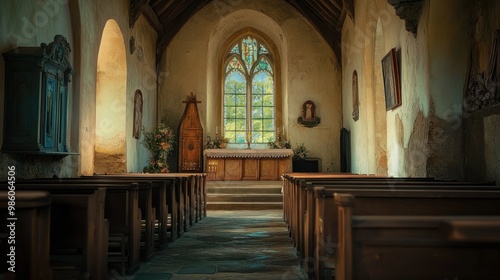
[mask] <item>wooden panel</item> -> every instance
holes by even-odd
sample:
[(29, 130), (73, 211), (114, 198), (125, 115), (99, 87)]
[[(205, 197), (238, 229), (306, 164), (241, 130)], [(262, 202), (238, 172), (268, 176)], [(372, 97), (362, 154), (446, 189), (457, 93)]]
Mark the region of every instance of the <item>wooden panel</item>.
[(241, 180), (242, 178), (242, 160), (240, 159), (225, 159), (224, 168), (224, 180)]
[(260, 166), (260, 180), (277, 180), (277, 172), (276, 174), (277, 168), (277, 159), (261, 159)]
[(259, 180), (259, 160), (257, 159), (250, 159), (248, 158), (243, 160), (243, 180)]
[(186, 105), (181, 122), (179, 133), (179, 160), (178, 165), (179, 172), (201, 172), (203, 168), (203, 142), (202, 144), (203, 130), (198, 113), (197, 104), (196, 96), (191, 93), (184, 102)]
[(281, 175), (285, 173), (291, 172), (292, 168), (291, 167), (291, 159), (289, 158), (281, 158), (283, 159), (278, 159), (278, 171), (277, 176), (279, 177), (275, 180), (279, 180)]
[(207, 180), (280, 180), (282, 174), (291, 171), (291, 158), (278, 158), (280, 159), (272, 158), (207, 158), (205, 168), (207, 175)]

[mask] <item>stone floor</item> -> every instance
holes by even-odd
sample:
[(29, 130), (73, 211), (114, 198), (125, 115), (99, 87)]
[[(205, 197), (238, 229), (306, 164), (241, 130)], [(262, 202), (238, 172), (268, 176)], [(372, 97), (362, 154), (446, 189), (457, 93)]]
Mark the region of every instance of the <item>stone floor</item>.
[(226, 211), (219, 210), (208, 212), (206, 217), (192, 227), (181, 238), (170, 244), (168, 248), (156, 253), (155, 257), (148, 262), (143, 262), (138, 272), (131, 276), (126, 277), (114, 276), (116, 280), (153, 280), (168, 279), (174, 280), (195, 279), (271, 279), (294, 280), (305, 279), (300, 269), (298, 260), (282, 218), (282, 210), (260, 210)]

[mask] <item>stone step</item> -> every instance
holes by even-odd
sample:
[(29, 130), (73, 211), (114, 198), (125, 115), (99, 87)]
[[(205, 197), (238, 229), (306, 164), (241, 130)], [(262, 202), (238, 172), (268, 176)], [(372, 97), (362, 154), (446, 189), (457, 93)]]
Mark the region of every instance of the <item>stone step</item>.
[(283, 198), (281, 194), (264, 194), (258, 193), (260, 194), (207, 194), (207, 203), (218, 202), (274, 202), (282, 202)]
[(211, 181), (207, 183), (207, 210), (257, 210), (282, 209), (282, 181)]
[(260, 210), (281, 209), (283, 207), (281, 202), (238, 202), (234, 203), (224, 202), (207, 202), (207, 211), (214, 210)]
[(251, 194), (249, 193), (258, 194), (281, 194), (281, 186), (211, 186), (207, 188), (207, 194)]

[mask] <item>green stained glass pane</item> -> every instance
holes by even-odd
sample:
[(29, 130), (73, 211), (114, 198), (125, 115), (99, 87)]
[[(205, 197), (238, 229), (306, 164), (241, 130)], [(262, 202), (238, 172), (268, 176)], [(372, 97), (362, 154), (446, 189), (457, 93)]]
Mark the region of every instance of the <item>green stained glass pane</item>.
[(262, 130), (262, 121), (263, 123), (262, 119), (252, 119), (252, 131), (258, 131)]
[(235, 105), (236, 99), (235, 95), (230, 94), (226, 94), (224, 97), (224, 105), (227, 106), (232, 106), (230, 105), (234, 106)]
[(274, 132), (263, 132), (263, 138), (264, 142), (274, 141)]
[(237, 130), (241, 131), (246, 129), (246, 121), (243, 119), (239, 119), (235, 120), (235, 130)]
[(237, 107), (236, 110), (236, 118), (246, 118), (246, 108), (244, 107)]
[(264, 106), (274, 106), (274, 96), (272, 95), (264, 95), (263, 98), (263, 102)]
[(244, 95), (236, 95), (236, 102), (237, 106), (246, 107), (246, 96)]
[(225, 130), (224, 135), (225, 138), (228, 138), (230, 143), (235, 143), (235, 137), (236, 133), (233, 131), (231, 131)]
[(252, 106), (255, 107), (261, 107), (263, 103), (263, 97), (260, 95), (253, 95), (252, 98)]
[(252, 135), (252, 142), (255, 143), (262, 143), (262, 133), (258, 132), (254, 132)]
[(262, 118), (263, 116), (263, 108), (253, 108), (252, 111), (252, 118)]
[(273, 131), (274, 129), (274, 120), (272, 119), (265, 119), (264, 118), (263, 123), (264, 130), (269, 131)]
[(254, 95), (256, 94), (263, 95), (261, 94), (265, 93), (265, 87), (264, 83), (263, 83), (259, 81), (255, 81), (255, 79), (252, 86), (252, 90)]
[(236, 129), (236, 121), (233, 119), (225, 119), (224, 122), (224, 130), (228, 131), (232, 131)]
[(274, 112), (273, 107), (264, 107), (263, 110), (263, 118), (273, 118)]
[(234, 107), (225, 107), (224, 110), (224, 114), (225, 118), (231, 119), (229, 118), (235, 118), (236, 114), (236, 108)]
[(248, 37), (242, 40), (242, 50), (241, 54), (243, 61), (245, 61), (246, 66), (248, 71), (250, 71), (250, 70), (257, 59), (257, 54), (258, 56), (257, 49), (257, 43), (255, 39), (249, 36)]

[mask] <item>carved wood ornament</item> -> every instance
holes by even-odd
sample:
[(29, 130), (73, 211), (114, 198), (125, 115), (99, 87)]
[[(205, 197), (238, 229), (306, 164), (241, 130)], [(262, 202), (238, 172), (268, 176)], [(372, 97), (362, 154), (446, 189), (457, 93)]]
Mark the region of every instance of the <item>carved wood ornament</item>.
[(388, 0), (389, 4), (393, 6), (397, 15), (402, 19), (405, 20), (405, 24), (406, 30), (413, 33), (416, 38), (417, 32), (418, 24), (423, 4), (423, 0)]

